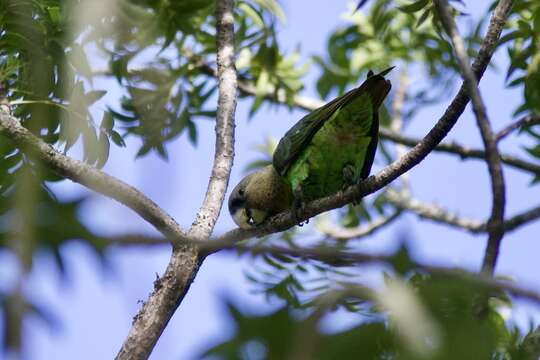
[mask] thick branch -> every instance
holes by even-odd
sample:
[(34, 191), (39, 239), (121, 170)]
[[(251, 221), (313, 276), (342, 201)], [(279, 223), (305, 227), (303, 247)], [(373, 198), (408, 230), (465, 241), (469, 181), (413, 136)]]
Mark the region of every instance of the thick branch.
[[(488, 274), (493, 274), (496, 264), (500, 246), (504, 234), (504, 230), (502, 224), (504, 220), (505, 200), (505, 183), (497, 143), (488, 117), (487, 112), (478, 87), (477, 79), (469, 63), (464, 44), (450, 11), (450, 7), (447, 0), (434, 0), (434, 5), (437, 12), (447, 33), (450, 37), (467, 90), (472, 102), (473, 109), (486, 151), (486, 160), (491, 180), (491, 189), (493, 196), (491, 215), (488, 222), (489, 237), (484, 259), (482, 266), (482, 271)], [(512, 1), (501, 0), (499, 5), (507, 1), (511, 7)]]
[(92, 166), (64, 155), (34, 135), (21, 125), (19, 121), (0, 107), (0, 133), (14, 141), (15, 145), (37, 157), (42, 163), (58, 174), (73, 181), (81, 184), (95, 191), (118, 201), (134, 211), (151, 224), (173, 243), (186, 238), (186, 236), (174, 219), (151, 200), (135, 188)]
[[(216, 144), (214, 160), (210, 179), (204, 200), (188, 233), (189, 238), (199, 241), (206, 240), (211, 234), (220, 212), (226, 191), (233, 162), (234, 150), (234, 115), (236, 107), (237, 79), (234, 64), (234, 29), (233, 6), (234, 0), (216, 0), (216, 38), (219, 90), (219, 94), (215, 129), (216, 137)], [(154, 291), (135, 318), (133, 325), (116, 359), (146, 359), (149, 355), (175, 311), (184, 297), (195, 275), (202, 260), (199, 256), (198, 247), (193, 244), (186, 243), (181, 246), (174, 247), (170, 262), (163, 277), (155, 282)]]

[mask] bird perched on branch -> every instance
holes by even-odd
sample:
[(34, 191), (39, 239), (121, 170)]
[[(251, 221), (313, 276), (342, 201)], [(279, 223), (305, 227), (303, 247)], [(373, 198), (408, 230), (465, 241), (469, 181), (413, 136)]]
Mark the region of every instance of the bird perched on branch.
[(374, 158), (377, 146), (379, 121), (378, 110), (391, 88), (391, 83), (383, 77), (393, 69), (389, 68), (377, 74), (370, 71), (363, 84), (306, 115), (291, 128), (280, 141), (273, 155), (272, 164), (246, 176), (233, 190), (228, 200), (229, 211), (235, 222), (240, 228), (253, 228), (262, 223), (271, 216), (286, 210), (293, 208), (295, 215), (305, 202), (333, 194), (368, 177)]

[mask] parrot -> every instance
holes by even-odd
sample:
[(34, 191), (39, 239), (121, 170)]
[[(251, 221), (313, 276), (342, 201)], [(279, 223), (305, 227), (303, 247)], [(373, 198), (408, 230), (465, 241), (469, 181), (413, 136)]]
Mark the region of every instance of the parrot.
[(232, 191), (228, 201), (229, 211), (234, 221), (240, 228), (247, 229), (254, 228), (262, 224), (267, 218), (289, 209), (293, 209), (293, 215), (307, 202), (333, 194), (368, 177), (374, 160), (378, 139), (379, 118), (378, 110), (391, 88), (391, 82), (383, 77), (393, 69), (392, 67), (376, 74), (370, 70), (365, 81), (358, 87), (331, 101), (303, 117), (281, 138), (273, 154), (272, 163), (244, 177)]

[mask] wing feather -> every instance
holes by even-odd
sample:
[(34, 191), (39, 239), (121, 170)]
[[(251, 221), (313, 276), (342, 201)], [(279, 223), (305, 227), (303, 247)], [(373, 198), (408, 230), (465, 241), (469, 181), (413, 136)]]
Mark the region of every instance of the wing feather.
[(309, 144), (313, 137), (319, 130), (332, 116), (337, 110), (365, 92), (369, 93), (372, 99), (373, 108), (374, 114), (390, 89), (390, 82), (384, 79), (384, 75), (388, 73), (392, 68), (389, 68), (378, 74), (369, 76), (367, 80), (360, 86), (333, 100), (303, 117), (288, 131), (280, 141), (273, 155), (273, 164), (277, 172), (283, 177), (305, 147)]

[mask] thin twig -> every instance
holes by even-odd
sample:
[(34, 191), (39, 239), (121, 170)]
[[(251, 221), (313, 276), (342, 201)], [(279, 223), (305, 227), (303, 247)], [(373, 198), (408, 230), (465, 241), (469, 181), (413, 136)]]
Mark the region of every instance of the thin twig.
[(540, 116), (538, 115), (530, 114), (523, 117), (517, 121), (510, 124), (504, 128), (499, 131), (496, 136), (496, 141), (498, 142), (502, 140), (514, 131), (520, 129), (525, 126), (536, 125), (540, 124)]
[[(421, 218), (448, 225), (467, 231), (473, 234), (482, 234), (487, 232), (487, 223), (479, 220), (463, 218), (446, 210), (435, 204), (425, 203), (407, 196), (402, 196), (399, 192), (387, 193), (387, 201), (399, 209), (417, 214)], [(142, 246), (167, 245), (171, 243), (165, 238), (155, 236), (130, 233), (105, 237), (100, 237), (104, 244), (123, 246)], [(540, 205), (524, 211), (506, 219), (503, 224), (506, 233), (513, 231), (533, 221), (540, 219)], [(357, 233), (346, 234), (348, 238), (358, 238), (370, 235), (375, 231), (380, 229), (393, 220), (393, 215), (376, 220), (369, 224), (350, 230)], [(211, 239), (210, 242), (235, 242), (246, 239), (243, 232), (234, 230), (233, 231)], [(334, 232), (332, 231), (325, 232), (324, 228), (320, 230), (330, 236), (338, 239), (342, 238), (339, 230)], [(385, 224), (378, 224), (384, 220)]]
[[(216, 39), (219, 91), (215, 130), (216, 136), (216, 144), (214, 160), (210, 179), (204, 200), (188, 233), (189, 238), (199, 241), (207, 240), (211, 234), (220, 212), (228, 184), (234, 156), (234, 115), (236, 107), (237, 83), (237, 77), (234, 62), (234, 23), (233, 10), (234, 0), (216, 0)], [(175, 246), (168, 266), (163, 277), (155, 282), (154, 290), (135, 318), (131, 329), (116, 359), (147, 359), (160, 336), (185, 295), (196, 274), (203, 259), (199, 255), (198, 247), (192, 244), (186, 243), (181, 246)]]
[[(488, 223), (489, 238), (481, 270), (487, 274), (493, 274), (496, 264), (500, 246), (504, 234), (504, 230), (502, 224), (504, 220), (505, 202), (505, 185), (503, 172), (496, 140), (488, 117), (487, 112), (478, 87), (477, 79), (470, 65), (464, 44), (450, 11), (451, 8), (446, 0), (434, 0), (434, 6), (451, 41), (457, 58), (459, 67), (472, 103), (473, 109), (486, 151), (486, 160), (491, 181), (491, 189), (493, 198), (491, 214)], [(507, 1), (511, 7), (512, 1), (508, 0), (501, 0), (499, 5)]]
[[(417, 200), (399, 192), (389, 190), (386, 194), (386, 198), (388, 202), (397, 208), (405, 211), (409, 211), (416, 214), (421, 218), (430, 220), (452, 226), (469, 232), (473, 234), (481, 234), (487, 232), (488, 227), (487, 223), (479, 220), (460, 217), (459, 215), (452, 213), (436, 204), (426, 203)], [(526, 210), (511, 217), (506, 219), (501, 226), (504, 228), (505, 233), (511, 232), (528, 223), (540, 219), (540, 205), (536, 207)]]
[[(193, 241), (201, 252), (207, 255), (213, 254), (225, 250), (240, 250), (247, 254), (257, 255), (262, 254), (270, 254), (285, 255), (305, 259), (316, 260), (331, 264), (348, 265), (378, 263), (392, 263), (395, 258), (391, 255), (375, 255), (366, 253), (345, 251), (330, 247), (314, 247), (310, 248), (300, 247), (291, 248), (273, 245), (252, 244), (239, 242), (233, 237), (223, 237), (208, 241)], [(486, 286), (493, 288), (507, 291), (513, 295), (533, 300), (540, 303), (540, 294), (526, 289), (521, 288), (510, 283), (496, 280), (483, 274), (472, 273), (457, 269), (423, 264), (412, 260), (411, 267), (434, 274), (454, 276)], [(515, 228), (519, 222), (523, 220), (523, 215), (519, 215), (506, 221), (505, 226), (509, 229)], [(536, 217), (540, 217), (540, 206), (528, 212), (535, 211)], [(144, 242), (147, 243), (155, 241), (156, 243), (160, 240), (158, 238)], [(130, 235), (126, 235), (121, 239), (129, 239)], [(135, 238), (141, 237), (136, 234)]]
[(463, 218), (444, 209), (436, 204), (430, 204), (421, 202), (413, 198), (406, 194), (392, 190), (388, 190), (385, 195), (387, 201), (394, 206), (399, 209), (405, 210), (414, 213), (420, 217), (426, 219), (452, 226), (476, 234), (485, 232), (485, 223), (479, 220)]
[(153, 235), (149, 235), (138, 233), (126, 233), (122, 234), (109, 236), (102, 236), (98, 237), (102, 243), (108, 246), (120, 246), (127, 247), (134, 246), (138, 247), (162, 245), (166, 245), (170, 246), (171, 244), (168, 240), (162, 237)]
[[(486, 154), (484, 150), (466, 147), (456, 142), (448, 143), (442, 142), (433, 151), (442, 152), (459, 155), (461, 159), (473, 158), (482, 160), (486, 160)], [(517, 169), (532, 173), (540, 176), (540, 166), (511, 155), (505, 154), (501, 154), (501, 158), (502, 162)], [(381, 138), (390, 140), (408, 146), (415, 146), (422, 139), (407, 136), (394, 132), (386, 128), (380, 128), (380, 134)]]
[(374, 220), (356, 227), (347, 228), (330, 223), (328, 220), (320, 222), (316, 226), (319, 231), (328, 236), (338, 240), (345, 240), (362, 238), (375, 233), (391, 223), (399, 217), (400, 212), (399, 210), (394, 212), (388, 216), (382, 216)]

